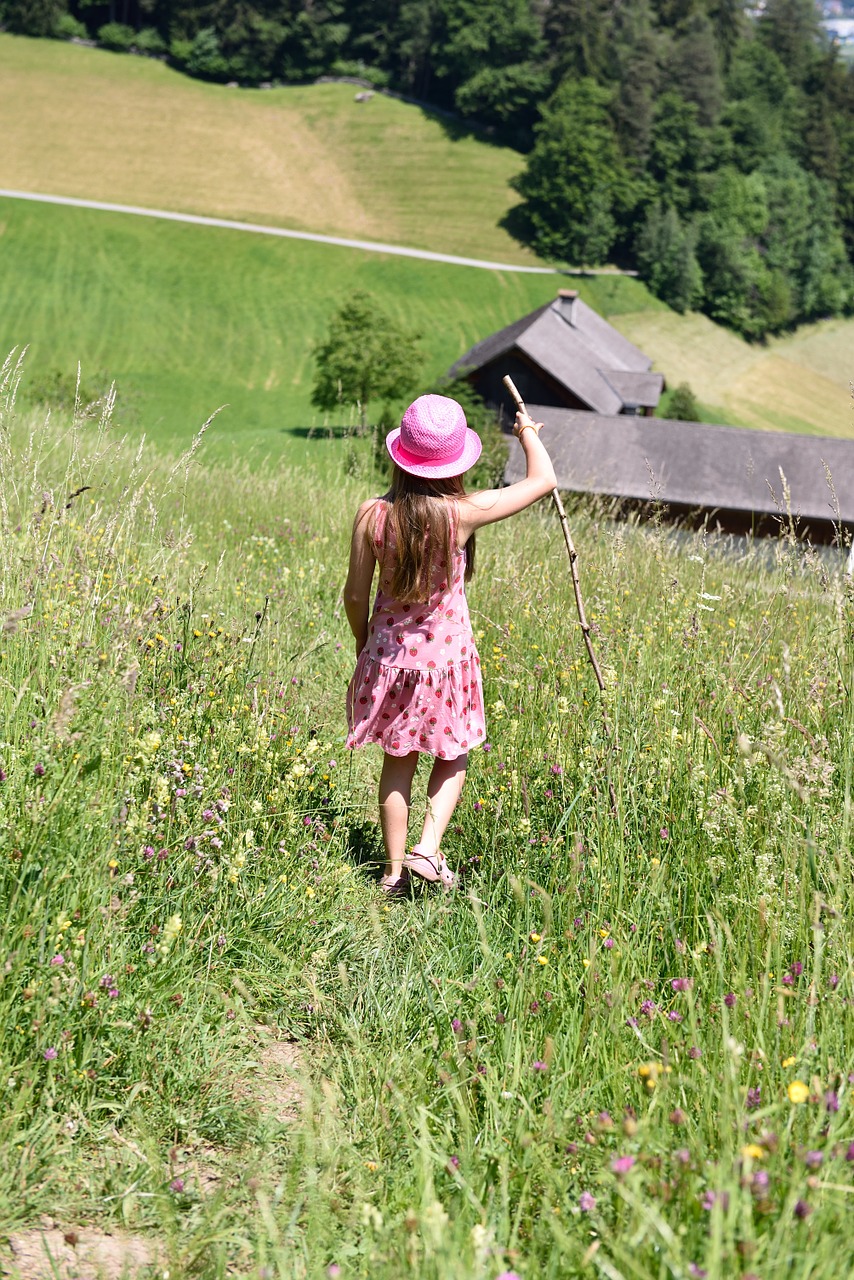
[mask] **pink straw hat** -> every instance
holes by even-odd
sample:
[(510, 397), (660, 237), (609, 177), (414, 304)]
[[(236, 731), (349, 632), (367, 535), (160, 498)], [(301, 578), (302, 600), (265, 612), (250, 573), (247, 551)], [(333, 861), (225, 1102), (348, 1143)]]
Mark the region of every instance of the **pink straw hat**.
[(482, 443), (477, 433), (467, 427), (464, 411), (458, 402), (442, 395), (428, 394), (417, 398), (407, 409), (402, 418), (400, 427), (391, 431), (386, 438), (386, 447), (394, 462), (403, 470), (413, 475), (429, 478), (440, 478), (461, 475), (476, 462), (481, 453)]

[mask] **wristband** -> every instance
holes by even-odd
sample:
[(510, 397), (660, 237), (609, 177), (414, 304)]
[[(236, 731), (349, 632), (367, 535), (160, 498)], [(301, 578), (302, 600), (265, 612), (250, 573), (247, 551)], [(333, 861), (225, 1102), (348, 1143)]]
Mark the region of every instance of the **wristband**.
[(538, 425), (530, 423), (526, 423), (515, 432), (517, 439), (521, 439), (521, 435), (525, 429), (532, 429), (538, 437), (540, 429)]

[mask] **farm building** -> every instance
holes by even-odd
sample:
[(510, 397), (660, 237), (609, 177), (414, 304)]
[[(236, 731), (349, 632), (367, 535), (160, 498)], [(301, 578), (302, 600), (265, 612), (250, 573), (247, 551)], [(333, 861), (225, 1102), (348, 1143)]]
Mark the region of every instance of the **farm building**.
[[(544, 424), (542, 438), (552, 457), (560, 489), (615, 498), (634, 508), (661, 503), (672, 516), (708, 521), (730, 532), (777, 532), (781, 518), (794, 517), (798, 533), (816, 542), (832, 542), (842, 526), (854, 529), (854, 441), (654, 418), (596, 414), (556, 408), (550, 405), (528, 404), (529, 413)], [(510, 483), (524, 476), (524, 459), (520, 448), (511, 450), (504, 481)]]
[(652, 361), (578, 297), (575, 290), (560, 290), (557, 298), (473, 346), (450, 370), (450, 376), (464, 375), (488, 404), (506, 406), (506, 394), (501, 379), (508, 373), (527, 402), (559, 408), (586, 410), (608, 415), (652, 414), (664, 388), (663, 375), (651, 372)]

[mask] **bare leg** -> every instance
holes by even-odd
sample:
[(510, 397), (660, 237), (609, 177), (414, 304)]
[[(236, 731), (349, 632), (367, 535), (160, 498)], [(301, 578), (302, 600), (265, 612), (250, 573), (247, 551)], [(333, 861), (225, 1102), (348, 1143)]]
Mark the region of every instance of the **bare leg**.
[(442, 839), (461, 795), (467, 768), (467, 753), (452, 760), (436, 759), (428, 782), (427, 795), (427, 812), (419, 845), (422, 852), (430, 857), (434, 857), (440, 849)]
[(407, 848), (407, 837), (412, 785), (418, 758), (417, 751), (398, 758), (385, 753), (379, 784), (379, 809), (386, 859), (385, 876), (393, 880), (400, 875), (404, 856)]

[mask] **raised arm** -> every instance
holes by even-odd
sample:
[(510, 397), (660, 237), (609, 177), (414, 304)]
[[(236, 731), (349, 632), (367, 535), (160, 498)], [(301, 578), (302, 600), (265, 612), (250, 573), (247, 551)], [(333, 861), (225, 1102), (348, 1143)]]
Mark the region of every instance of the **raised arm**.
[(343, 593), (345, 612), (355, 639), (357, 657), (367, 642), (371, 587), (375, 569), (376, 559), (369, 535), (371, 518), (375, 503), (372, 499), (361, 505), (355, 517), (351, 540), (349, 570)]
[(523, 510), (551, 492), (556, 486), (556, 479), (551, 460), (546, 449), (539, 439), (540, 426), (520, 410), (516, 416), (514, 431), (525, 454), (526, 464), (526, 478), (504, 488), (481, 491), (467, 496), (460, 501), (460, 528), (458, 536), (461, 546), (473, 532), (483, 526), (502, 520)]

